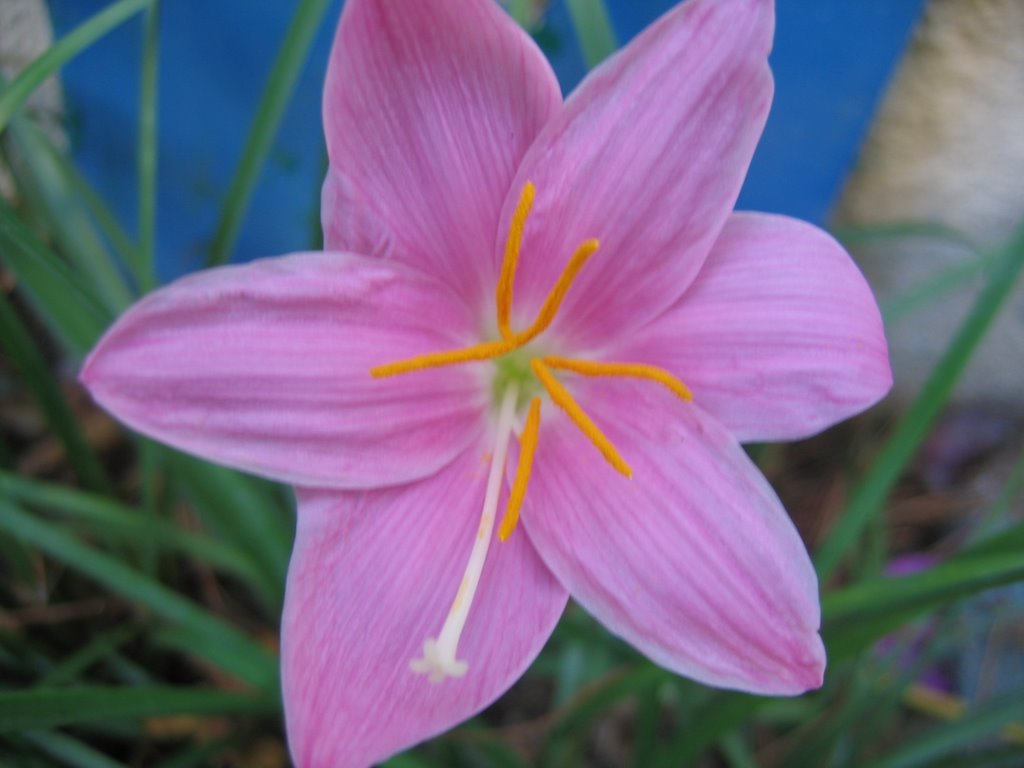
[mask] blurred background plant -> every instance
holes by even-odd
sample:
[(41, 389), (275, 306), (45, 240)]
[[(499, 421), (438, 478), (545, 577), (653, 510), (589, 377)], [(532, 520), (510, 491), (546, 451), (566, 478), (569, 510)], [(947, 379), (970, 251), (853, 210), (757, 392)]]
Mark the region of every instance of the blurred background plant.
[[(899, 382), (895, 398), (860, 419), (798, 445), (750, 447), (798, 523), (820, 570), (830, 667), (823, 690), (797, 699), (767, 699), (704, 688), (654, 667), (571, 605), (554, 637), (522, 682), (473, 721), (388, 763), (392, 766), (1018, 766), (1024, 764), (1024, 547), (1019, 290), (1014, 288), (1024, 262), (1024, 163), (1020, 140), (1024, 14), (1018, 0), (932, 0), (919, 20), (923, 0), (779, 0), (779, 32), (773, 57), (779, 97), (740, 204), (838, 224), (837, 234), (860, 255), (882, 298)], [(164, 0), (0, 0), (0, 525), (0, 766), (285, 766), (275, 639), (294, 519), (288, 490), (190, 458), (126, 433), (90, 403), (74, 381), (82, 357), (117, 313), (140, 295), (189, 269), (318, 245), (318, 196), (325, 160), (318, 111), (323, 64), (340, 5), (328, 0), (245, 4)], [(592, 67), (671, 5), (670, 0), (631, 2), (510, 0), (507, 7), (552, 58), (566, 92)], [(843, 185), (914, 22), (918, 33), (876, 120), (852, 181)]]

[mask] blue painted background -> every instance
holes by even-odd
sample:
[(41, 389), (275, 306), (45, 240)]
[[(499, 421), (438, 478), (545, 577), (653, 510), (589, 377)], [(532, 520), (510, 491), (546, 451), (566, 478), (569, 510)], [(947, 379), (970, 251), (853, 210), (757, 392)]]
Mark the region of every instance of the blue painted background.
[[(740, 207), (786, 213), (821, 223), (826, 219), (894, 66), (925, 0), (777, 0), (778, 22), (772, 64), (776, 79), (776, 101), (740, 201)], [(163, 4), (159, 110), (160, 120), (158, 255), (161, 276), (169, 278), (200, 266), (264, 84), (295, 5), (276, 0), (171, 0)], [(85, 172), (128, 223), (135, 220), (135, 150), (141, 21), (134, 20), (70, 63), (63, 73), (74, 155)], [(318, 225), (319, 186), (325, 157), (320, 118), (320, 90), (331, 39), (341, 3), (327, 14), (248, 212), (235, 257), (241, 260), (307, 248)], [(545, 28), (540, 38), (567, 93), (582, 78), (585, 69), (564, 5), (555, 0), (547, 13)], [(619, 43), (625, 43), (673, 4), (672, 0), (608, 0)], [(50, 0), (58, 37), (107, 4), (104, 0)]]

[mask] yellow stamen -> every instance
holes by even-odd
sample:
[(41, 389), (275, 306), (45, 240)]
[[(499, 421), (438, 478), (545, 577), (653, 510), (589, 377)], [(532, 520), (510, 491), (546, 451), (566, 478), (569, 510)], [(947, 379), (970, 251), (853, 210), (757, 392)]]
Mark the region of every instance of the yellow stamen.
[[(425, 369), (461, 363), (482, 361), (500, 357), (524, 346), (545, 330), (553, 320), (572, 283), (588, 259), (597, 251), (599, 244), (597, 240), (591, 239), (584, 242), (578, 247), (542, 306), (535, 321), (526, 331), (519, 333), (508, 331), (512, 335), (501, 341), (486, 342), (462, 349), (427, 354), (374, 367), (370, 372), (374, 378), (383, 378)], [(501, 280), (506, 279), (504, 267), (498, 289), (501, 297)], [(509, 286), (514, 273), (514, 264), (510, 271)], [(499, 305), (499, 326), (501, 321)]]
[(515, 529), (531, 472), (533, 458), (538, 441), (541, 399), (533, 397), (520, 440), (520, 454), (514, 481), (504, 516), (499, 527), (498, 536), (501, 541), (506, 541)]
[(519, 345), (513, 342), (503, 341), (481, 343), (462, 349), (426, 354), (372, 368), (370, 372), (373, 377), (378, 378), (389, 377), (429, 368), (461, 363), (487, 360), (499, 357), (516, 349)]
[(553, 402), (561, 408), (602, 454), (612, 467), (628, 478), (632, 477), (632, 469), (622, 458), (614, 446), (578, 405), (571, 395), (551, 373), (541, 359), (536, 358), (530, 361), (532, 370), (549, 394)]
[(543, 362), (551, 368), (573, 372), (581, 375), (594, 377), (609, 376), (631, 377), (651, 380), (662, 384), (684, 401), (689, 402), (693, 400), (692, 392), (685, 384), (661, 368), (645, 364), (633, 363), (601, 362), (572, 359), (552, 356), (543, 357)]
[(510, 325), (510, 320), (514, 280), (518, 259), (521, 249), (526, 221), (532, 208), (536, 191), (534, 184), (527, 180), (514, 212), (507, 237), (504, 257), (496, 292), (497, 316), (499, 332), (504, 340), (511, 340), (514, 335)]
[(534, 323), (525, 331), (515, 335), (514, 339), (518, 347), (524, 345), (546, 330), (554, 319), (570, 287), (582, 268), (589, 259), (599, 249), (599, 241), (595, 239), (587, 239), (576, 250), (543, 304)]

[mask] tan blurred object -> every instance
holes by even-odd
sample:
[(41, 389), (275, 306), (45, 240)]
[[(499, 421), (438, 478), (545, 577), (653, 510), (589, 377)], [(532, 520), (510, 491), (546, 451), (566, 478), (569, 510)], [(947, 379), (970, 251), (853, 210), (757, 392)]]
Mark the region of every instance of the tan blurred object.
[[(0, 0), (0, 69), (6, 82), (11, 79), (52, 44), (52, 26), (47, 8), (43, 0)], [(29, 98), (26, 107), (57, 147), (66, 147), (66, 141), (62, 126), (63, 102), (60, 84), (56, 77), (50, 77)], [(14, 193), (11, 180), (5, 169), (0, 164), (0, 194), (8, 198)]]
[[(1024, 218), (1024, 0), (931, 0), (909, 51), (893, 83), (838, 210), (841, 224), (872, 224), (914, 221), (939, 222), (960, 230), (985, 247), (1002, 243)], [(896, 377), (896, 395), (904, 401), (918, 389), (967, 312), (983, 279), (979, 276), (952, 293), (890, 324), (889, 334)], [(1021, 411), (1024, 391), (1024, 292), (1019, 290), (976, 356), (955, 397), (962, 401), (995, 401)], [(917, 239), (876, 245), (858, 251), (857, 257), (885, 307), (941, 272), (973, 257), (968, 249), (941, 242)]]

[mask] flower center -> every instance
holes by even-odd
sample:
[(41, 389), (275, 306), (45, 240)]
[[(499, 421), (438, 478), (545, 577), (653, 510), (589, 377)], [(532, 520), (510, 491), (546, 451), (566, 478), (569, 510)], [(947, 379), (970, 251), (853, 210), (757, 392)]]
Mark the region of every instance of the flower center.
[[(439, 636), (424, 642), (424, 657), (411, 662), (412, 671), (428, 675), (433, 683), (447, 676), (462, 677), (468, 665), (454, 656), (481, 574), (492, 535), (506, 458), (520, 393), (544, 390), (555, 405), (562, 409), (614, 469), (630, 479), (634, 473), (612, 443), (587, 415), (552, 371), (560, 371), (583, 376), (609, 376), (641, 378), (663, 384), (684, 401), (692, 401), (692, 394), (684, 384), (665, 370), (647, 364), (583, 360), (547, 355), (528, 355), (524, 347), (549, 328), (574, 280), (599, 247), (597, 239), (587, 239), (576, 250), (541, 307), (534, 322), (524, 331), (515, 331), (511, 326), (513, 287), (526, 224), (537, 191), (531, 181), (526, 183), (514, 212), (496, 291), (497, 324), (500, 337), (460, 349), (426, 354), (372, 368), (370, 374), (378, 379), (446, 365), (494, 360), (496, 372), (493, 381), (495, 401), (500, 403), (495, 445), (478, 533), (460, 586)], [(520, 459), (497, 537), (505, 542), (516, 527), (530, 476), (540, 428), (541, 397), (532, 395), (525, 424), (520, 435)]]
[(512, 351), (504, 356), (493, 360), (494, 369), (492, 378), (490, 383), (493, 403), (500, 403), (506, 389), (510, 386), (517, 386), (518, 396), (517, 406), (521, 407), (531, 401), (533, 397), (541, 393), (542, 388), (532, 372), (531, 363), (531, 350), (526, 349)]

